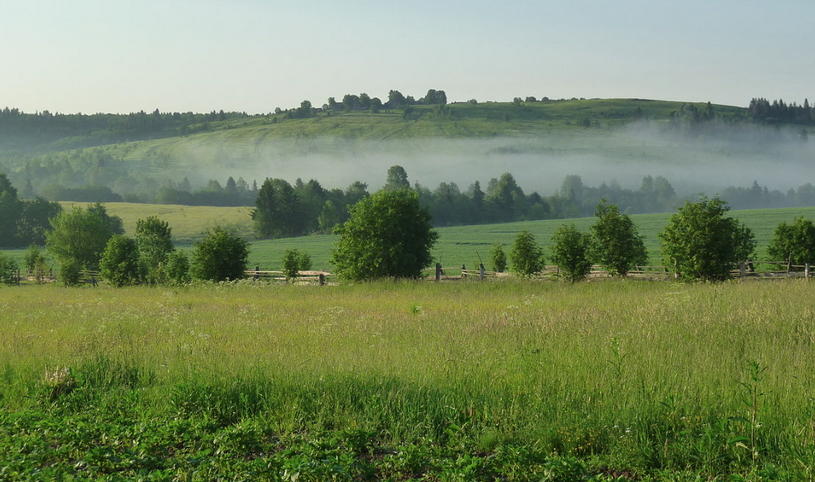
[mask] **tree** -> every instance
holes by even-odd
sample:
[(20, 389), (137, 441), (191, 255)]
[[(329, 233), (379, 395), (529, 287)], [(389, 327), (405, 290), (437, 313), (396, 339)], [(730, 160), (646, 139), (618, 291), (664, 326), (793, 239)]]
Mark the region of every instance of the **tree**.
[(121, 217), (107, 215), (105, 207), (98, 203), (87, 208), (75, 207), (69, 212), (63, 211), (50, 221), (54, 229), (46, 234), (46, 246), (49, 253), (62, 265), (66, 263), (70, 265), (68, 271), (87, 269), (93, 270), (98, 269), (100, 259), (109, 239), (115, 234), (123, 234), (114, 229), (123, 231)]
[(406, 189), (392, 191), (382, 190), (360, 201), (352, 207), (350, 219), (335, 230), (340, 237), (333, 251), (332, 261), (340, 278), (351, 280), (370, 280), (380, 278), (417, 278), (421, 276), (421, 270), (433, 263), (430, 251), (439, 235), (432, 227), (432, 218), (428, 209), (420, 206), (417, 192)]
[(145, 219), (140, 219), (136, 221), (135, 240), (138, 250), (138, 255), (141, 274), (145, 281), (152, 284), (159, 284), (163, 282), (165, 277), (165, 267), (168, 255), (175, 249), (171, 237), (172, 230), (167, 222), (161, 220), (155, 216), (150, 216)]
[(0, 283), (8, 285), (14, 285), (17, 281), (17, 272), (18, 268), (13, 259), (0, 251)]
[(311, 269), (312, 263), (310, 256), (305, 252), (301, 252), (296, 249), (290, 249), (285, 251), (282, 261), (282, 271), (288, 282), (297, 278), (300, 271), (306, 271)]
[(115, 235), (108, 241), (100, 261), (100, 273), (102, 277), (107, 280), (115, 287), (120, 287), (138, 284), (140, 280), (139, 253), (136, 241), (123, 235)]
[(626, 276), (629, 271), (638, 264), (646, 264), (648, 256), (643, 237), (638, 234), (636, 226), (628, 215), (620, 213), (618, 207), (603, 200), (597, 207), (595, 213), (597, 221), (591, 228), (593, 238), (592, 249), (594, 258), (599, 264), (603, 265), (612, 276)]
[(28, 275), (33, 277), (38, 283), (43, 281), (44, 278), (48, 269), (45, 258), (42, 254), (39, 248), (35, 245), (30, 245), (24, 256), (24, 264)]
[(15, 189), (4, 173), (0, 173), (0, 247), (15, 247), (18, 245), (17, 232), (17, 224), (22, 212), (22, 203), (18, 198), (17, 189)]
[(790, 264), (794, 264), (798, 265), (808, 263), (815, 263), (815, 226), (811, 220), (798, 217), (790, 225), (782, 221), (775, 230), (773, 239), (771, 240), (767, 250), (768, 255), (773, 259), (780, 260), (787, 260)]
[(505, 271), (507, 267), (507, 257), (503, 249), (503, 244), (495, 244), (492, 249), (491, 256), (492, 266), (495, 271), (501, 273)]
[(18, 237), (21, 245), (36, 245), (41, 246), (45, 245), (46, 237), (46, 233), (52, 228), (50, 220), (57, 216), (62, 210), (61, 205), (57, 202), (52, 202), (38, 196), (36, 199), (22, 202), (22, 212), (18, 224)]
[(264, 238), (276, 238), (299, 235), (303, 233), (305, 222), (301, 202), (294, 189), (288, 182), (282, 179), (267, 179), (262, 184), (255, 202), (256, 207), (251, 214), (258, 236)]
[(541, 271), (544, 267), (544, 258), (542, 248), (538, 246), (533, 235), (527, 231), (523, 231), (517, 235), (510, 252), (509, 257), (512, 266), (512, 270), (521, 276), (531, 276)]
[(584, 279), (591, 271), (592, 264), (589, 256), (589, 252), (591, 243), (591, 236), (586, 233), (582, 233), (576, 228), (574, 224), (560, 226), (555, 232), (552, 238), (552, 260), (559, 268), (566, 280), (573, 283)]
[(249, 247), (248, 242), (226, 229), (217, 226), (208, 230), (204, 238), (195, 244), (193, 248), (191, 273), (193, 278), (218, 282), (232, 280), (243, 279), (248, 261)]
[(676, 272), (682, 279), (715, 281), (728, 279), (735, 263), (744, 260), (755, 247), (755, 241), (751, 230), (726, 214), (730, 209), (727, 203), (716, 197), (709, 200), (702, 195), (700, 201), (693, 203), (687, 202), (670, 219), (669, 223), (659, 235), (662, 241), (662, 251), (667, 264), (675, 267)]
[(383, 189), (392, 191), (394, 190), (409, 189), (410, 185), (406, 171), (402, 166), (394, 165), (389, 168), (387, 172), (387, 177), (385, 185)]
[(166, 282), (177, 285), (182, 285), (188, 283), (190, 280), (190, 266), (189, 259), (185, 253), (181, 251), (172, 251), (167, 257), (165, 273), (166, 277)]
[(327, 199), (317, 219), (318, 223), (318, 228), (321, 233), (330, 234), (335, 226), (341, 222), (340, 214), (333, 201)]

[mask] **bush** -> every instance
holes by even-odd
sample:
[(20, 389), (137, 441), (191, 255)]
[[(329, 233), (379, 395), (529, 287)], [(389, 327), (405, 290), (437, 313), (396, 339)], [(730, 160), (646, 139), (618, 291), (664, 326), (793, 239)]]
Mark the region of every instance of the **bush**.
[(616, 205), (608, 204), (604, 200), (596, 207), (595, 216), (599, 219), (591, 228), (593, 237), (592, 242), (592, 257), (600, 264), (613, 276), (626, 276), (629, 270), (638, 264), (645, 265), (648, 259), (647, 252), (642, 236), (638, 235), (637, 229), (629, 216), (621, 213)]
[(61, 262), (59, 268), (59, 277), (65, 286), (75, 286), (79, 285), (81, 277), (82, 267), (80, 263), (76, 259), (70, 258)]
[(24, 261), (26, 272), (38, 282), (42, 282), (48, 270), (45, 258), (42, 254), (38, 246), (32, 244), (27, 250), (24, 256)]
[(503, 244), (495, 244), (492, 249), (491, 256), (492, 266), (495, 271), (501, 273), (505, 271), (507, 267), (507, 257), (503, 249)]
[(217, 226), (208, 231), (204, 239), (195, 244), (192, 256), (192, 277), (196, 279), (214, 281), (218, 282), (223, 281), (242, 279), (245, 273), (249, 251), (249, 246), (247, 242), (233, 233)]
[(432, 227), (432, 218), (428, 209), (421, 207), (417, 192), (407, 189), (398, 189), (391, 191), (382, 190), (360, 201), (351, 208), (350, 219), (345, 223), (337, 227), (336, 232), (340, 237), (332, 255), (332, 261), (339, 277), (350, 280), (370, 280), (380, 278), (418, 278), (425, 267), (430, 266), (433, 260), (430, 251), (439, 235)]
[(150, 216), (145, 219), (139, 219), (136, 224), (135, 235), (135, 241), (138, 248), (138, 254), (141, 273), (142, 278), (148, 283), (159, 284), (164, 282), (168, 254), (175, 250), (171, 237), (171, 229), (166, 221), (162, 221), (154, 216)]
[(687, 202), (672, 217), (663, 232), (659, 235), (662, 240), (662, 249), (666, 264), (674, 266), (677, 274), (683, 279), (715, 281), (729, 279), (731, 270), (737, 262), (745, 260), (755, 248), (755, 242), (751, 230), (734, 219), (725, 215), (730, 209), (727, 203), (716, 197), (710, 200), (703, 196), (698, 203)]
[(282, 262), (282, 269), (287, 281), (289, 281), (297, 278), (299, 271), (306, 271), (312, 269), (312, 262), (310, 256), (305, 252), (300, 252), (296, 249), (285, 250)]
[(559, 268), (566, 280), (573, 283), (584, 279), (591, 271), (592, 263), (589, 257), (591, 238), (588, 234), (579, 232), (574, 224), (560, 226), (553, 235), (552, 260)]
[(139, 255), (137, 244), (135, 240), (122, 235), (114, 235), (108, 242), (102, 256), (100, 263), (100, 275), (115, 287), (120, 287), (138, 284), (140, 280)]
[(13, 285), (17, 283), (18, 267), (14, 261), (8, 256), (0, 252), (0, 282), (7, 285)]
[(542, 271), (545, 265), (543, 250), (537, 244), (533, 235), (527, 231), (523, 231), (517, 235), (509, 255), (510, 262), (512, 263), (512, 270), (521, 276), (531, 276)]
[(815, 226), (811, 220), (798, 217), (790, 226), (785, 222), (781, 222), (775, 230), (774, 235), (767, 249), (769, 257), (775, 260), (786, 260), (791, 264), (801, 265), (807, 263), (815, 263)]
[(179, 251), (174, 251), (169, 253), (167, 257), (165, 270), (166, 282), (177, 285), (182, 285), (191, 282), (190, 271), (190, 264), (186, 253)]

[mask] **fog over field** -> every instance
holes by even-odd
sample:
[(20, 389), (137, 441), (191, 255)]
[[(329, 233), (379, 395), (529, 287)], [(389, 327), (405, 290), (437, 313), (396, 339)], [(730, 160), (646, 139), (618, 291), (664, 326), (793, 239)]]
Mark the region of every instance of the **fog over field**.
[(209, 166), (191, 170), (190, 180), (201, 185), (209, 179), (225, 180), (229, 176), (261, 181), (267, 177), (278, 177), (290, 181), (316, 179), (326, 188), (344, 188), (354, 181), (366, 182), (373, 191), (383, 185), (388, 167), (398, 164), (405, 168), (411, 182), (433, 189), (441, 182), (455, 182), (464, 191), (477, 179), (484, 187), (489, 179), (510, 171), (524, 191), (550, 195), (558, 189), (566, 175), (578, 174), (586, 185), (616, 182), (625, 188), (638, 188), (645, 175), (666, 177), (681, 196), (702, 192), (713, 194), (728, 186), (750, 186), (755, 180), (762, 186), (783, 191), (808, 183), (815, 183), (815, 141), (802, 140), (799, 132), (751, 125), (723, 125), (713, 134), (692, 136), (665, 131), (664, 125), (642, 122), (614, 130), (557, 130), (534, 137), (499, 137), (487, 139), (443, 138), (430, 139), (368, 140), (323, 137), (232, 139), (218, 145), (193, 143), (185, 146), (184, 155), (192, 165)]

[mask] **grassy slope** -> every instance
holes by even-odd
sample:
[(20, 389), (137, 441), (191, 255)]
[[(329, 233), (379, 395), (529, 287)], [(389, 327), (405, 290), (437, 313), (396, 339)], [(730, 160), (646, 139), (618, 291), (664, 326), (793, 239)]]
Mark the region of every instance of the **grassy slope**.
[[(682, 102), (623, 99), (592, 99), (568, 101), (525, 103), (518, 107), (510, 103), (450, 104), (450, 115), (439, 115), (433, 106), (417, 106), (414, 120), (403, 120), (401, 112), (318, 114), (315, 118), (286, 120), (282, 116), (260, 117), (245, 121), (213, 123), (214, 131), (182, 137), (118, 144), (97, 148), (125, 161), (130, 169), (179, 179), (197, 170), (218, 169), (222, 171), (236, 170), (259, 160), (289, 158), (303, 155), (349, 153), (358, 148), (370, 147), (371, 142), (402, 141), (433, 138), (456, 139), (488, 139), (498, 137), (544, 137), (544, 145), (533, 147), (548, 152), (586, 153), (602, 149), (606, 155), (627, 158), (634, 155), (658, 159), (670, 154), (671, 145), (645, 146), (641, 140), (611, 139), (607, 128), (620, 126), (631, 121), (637, 108), (641, 109), (645, 118), (659, 122), (666, 121), (671, 113), (680, 109)], [(716, 105), (716, 111), (726, 118), (745, 114), (744, 108)], [(580, 119), (590, 119), (593, 129), (576, 127)], [(415, 144), (410, 145), (411, 152), (416, 150)], [(701, 110), (704, 104), (696, 104)]]

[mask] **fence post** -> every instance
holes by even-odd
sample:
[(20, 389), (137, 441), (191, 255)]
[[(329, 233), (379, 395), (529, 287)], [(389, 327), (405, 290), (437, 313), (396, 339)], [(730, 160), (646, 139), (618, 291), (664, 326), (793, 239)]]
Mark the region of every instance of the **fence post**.
[(810, 271), (811, 267), (810, 263), (806, 263), (805, 266), (805, 272), (804, 270), (805, 275), (805, 279), (808, 280), (810, 276)]
[(325, 284), (325, 274), (321, 272), (319, 275), (319, 286), (324, 286)]
[(15, 278), (16, 283), (14, 283), (18, 286), (20, 286), (21, 282), (21, 273), (19, 269), (17, 270), (16, 271), (16, 280)]
[(485, 272), (485, 268), (482, 262), (480, 265), (479, 263), (479, 276), (480, 280), (484, 280), (486, 276)]
[(435, 280), (436, 282), (440, 281), (441, 277), (442, 267), (440, 263), (436, 263), (436, 267)]
[(746, 276), (746, 264), (744, 261), (740, 261), (739, 263), (740, 277), (743, 278)]

